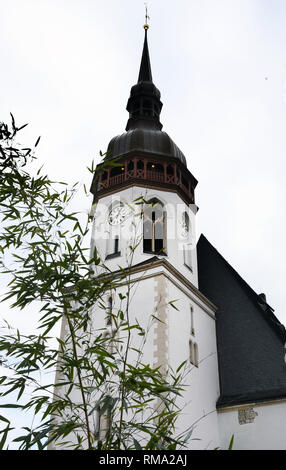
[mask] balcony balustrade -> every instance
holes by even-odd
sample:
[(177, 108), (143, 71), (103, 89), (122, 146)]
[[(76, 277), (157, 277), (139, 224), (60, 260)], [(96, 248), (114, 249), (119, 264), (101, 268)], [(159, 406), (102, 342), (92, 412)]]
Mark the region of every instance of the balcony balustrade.
[[(153, 160), (133, 159), (122, 162), (122, 167), (109, 168), (103, 171), (99, 171), (95, 180), (92, 186), (92, 191), (96, 198), (108, 192), (112, 191), (121, 185), (139, 182), (148, 185), (148, 182), (154, 185), (162, 186), (174, 190), (179, 188), (189, 202), (194, 203), (194, 188), (195, 186), (194, 179), (189, 171), (176, 163), (169, 164), (168, 162), (154, 162)], [(119, 173), (114, 175), (115, 172)]]

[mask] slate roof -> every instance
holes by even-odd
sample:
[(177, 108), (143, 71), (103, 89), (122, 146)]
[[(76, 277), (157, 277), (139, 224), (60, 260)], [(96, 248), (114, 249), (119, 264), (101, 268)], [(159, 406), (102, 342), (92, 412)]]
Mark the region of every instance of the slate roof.
[(121, 156), (136, 155), (136, 154), (141, 156), (145, 154), (149, 156), (152, 155), (158, 157), (164, 161), (174, 158), (179, 159), (182, 164), (186, 166), (186, 159), (183, 153), (166, 132), (159, 130), (141, 127), (131, 129), (122, 134), (112, 138), (108, 145), (107, 152), (108, 156), (107, 160), (117, 158)]
[(253, 290), (207, 240), (202, 234), (197, 245), (198, 263), (199, 290), (218, 307), (216, 325), (220, 386), (221, 393), (217, 403), (217, 407), (272, 400), (286, 397), (286, 366), (284, 358), (286, 337), (285, 328), (274, 315), (273, 310), (261, 295), (256, 294)]

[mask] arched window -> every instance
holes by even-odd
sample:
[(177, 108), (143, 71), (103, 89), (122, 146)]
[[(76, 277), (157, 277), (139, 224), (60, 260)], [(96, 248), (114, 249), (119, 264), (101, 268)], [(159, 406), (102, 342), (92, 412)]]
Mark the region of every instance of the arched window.
[(140, 160), (137, 162), (137, 169), (143, 170), (144, 168), (144, 162)]
[(167, 173), (168, 175), (172, 175), (173, 177), (174, 173), (174, 169), (173, 165), (170, 165), (170, 163), (167, 167)]
[(148, 253), (161, 254), (166, 254), (166, 217), (165, 213), (163, 209), (163, 205), (158, 199), (153, 199), (148, 202), (144, 210), (143, 245), (143, 251)]
[(131, 161), (129, 161), (127, 167), (128, 171), (130, 171), (134, 169), (134, 163), (131, 159)]

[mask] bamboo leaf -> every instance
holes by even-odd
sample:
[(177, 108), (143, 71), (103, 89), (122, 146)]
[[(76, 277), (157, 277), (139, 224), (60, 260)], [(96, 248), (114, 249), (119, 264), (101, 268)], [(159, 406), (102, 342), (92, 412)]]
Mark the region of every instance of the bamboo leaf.
[(228, 450), (233, 450), (234, 439), (234, 435), (232, 435), (229, 445)]

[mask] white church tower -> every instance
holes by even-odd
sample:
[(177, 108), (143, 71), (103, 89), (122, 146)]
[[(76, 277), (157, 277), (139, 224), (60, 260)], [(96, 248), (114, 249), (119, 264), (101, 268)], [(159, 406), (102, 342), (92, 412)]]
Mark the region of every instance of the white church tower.
[[(188, 443), (188, 449), (227, 449), (234, 434), (234, 449), (285, 449), (286, 377), (285, 351), (286, 330), (275, 316), (264, 294), (256, 294), (202, 234), (196, 245), (195, 224), (197, 209), (195, 201), (196, 179), (187, 167), (186, 158), (166, 132), (162, 131), (160, 116), (162, 105), (159, 91), (153, 83), (147, 40), (148, 25), (144, 25), (145, 37), (138, 81), (132, 88), (127, 105), (129, 116), (125, 132), (111, 139), (104, 159), (97, 167), (91, 187), (94, 198), (94, 211), (91, 252), (96, 248), (105, 267), (96, 267), (95, 274), (127, 272), (115, 289), (107, 292), (103, 301), (110, 313), (119, 311), (122, 298), (129, 298), (128, 314), (131, 324), (139, 324), (147, 333), (143, 353), (143, 362), (164, 371), (176, 370), (184, 361), (184, 394), (179, 403), (182, 410), (177, 424), (180, 432), (192, 427), (192, 434)], [(92, 330), (114, 337), (112, 316), (95, 306), (92, 315)], [(96, 424), (98, 438), (109, 428), (108, 416), (102, 415)], [(132, 335), (129, 360), (136, 360), (135, 349), (140, 347)], [(78, 396), (70, 394), (71, 404), (80, 401)], [(62, 326), (62, 339), (67, 330), (64, 318)], [(56, 381), (65, 381), (58, 372)]]
[[(215, 322), (216, 307), (198, 290), (198, 275), (195, 230), (195, 221), (197, 209), (195, 202), (195, 189), (198, 182), (187, 167), (186, 158), (166, 132), (162, 131), (160, 116), (162, 105), (159, 91), (153, 83), (147, 40), (148, 25), (144, 25), (145, 37), (138, 81), (132, 88), (127, 105), (129, 116), (125, 132), (110, 141), (104, 162), (98, 165), (91, 188), (94, 197), (95, 209), (92, 242), (92, 250), (96, 247), (102, 260), (110, 271), (117, 271), (119, 267), (130, 268), (131, 276), (129, 281), (133, 288), (129, 314), (147, 329), (154, 314), (158, 319), (150, 329), (144, 351), (144, 360), (155, 366), (175, 369), (185, 360), (186, 388), (184, 399), (180, 403), (183, 408), (179, 422), (181, 431), (193, 425), (193, 433), (190, 440), (189, 449), (213, 449), (219, 445), (216, 403), (219, 396), (219, 386), (216, 341)], [(117, 300), (117, 295), (111, 294), (107, 301), (111, 307)], [(108, 166), (108, 162), (116, 158), (117, 166)], [(137, 245), (134, 251), (129, 247)]]

